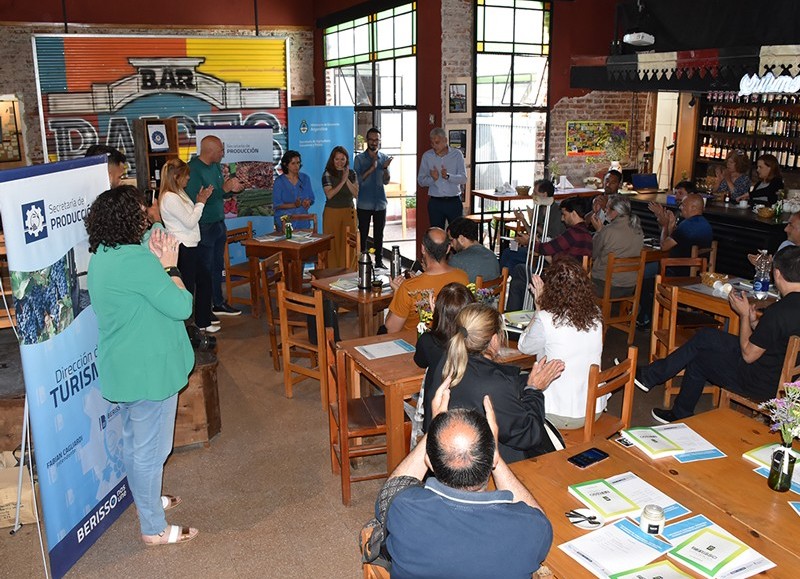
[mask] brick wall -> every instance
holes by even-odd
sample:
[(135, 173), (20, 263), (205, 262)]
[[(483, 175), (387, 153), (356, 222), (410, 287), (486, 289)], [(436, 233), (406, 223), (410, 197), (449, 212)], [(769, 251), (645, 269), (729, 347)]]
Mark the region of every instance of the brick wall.
[[(0, 43), (0, 62), (7, 63), (0, 71), (0, 93), (14, 95), (21, 101), (23, 133), (28, 160), (32, 163), (44, 163), (33, 58), (31, 35), (37, 33), (62, 33), (64, 27), (60, 25), (3, 26), (3, 34)], [(294, 27), (285, 29), (260, 29), (260, 37), (288, 37), (290, 49), (290, 98), (303, 98), (314, 94), (313, 57), (313, 34), (311, 28)], [(154, 29), (84, 26), (79, 29), (80, 34), (141, 34), (195, 36), (254, 36), (254, 31), (240, 28)], [(70, 32), (76, 32), (74, 25)]]
[[(474, 20), (474, 0), (442, 0), (442, 101), (443, 105), (441, 114), (446, 126), (447, 117), (446, 115), (448, 99), (447, 91), (449, 84), (459, 77), (471, 77), (473, 73), (473, 62), (474, 40), (473, 26)], [(459, 125), (465, 122), (459, 119)], [(424, 66), (424, 62), (417, 65)]]
[(585, 177), (606, 171), (609, 163), (587, 164), (586, 157), (566, 158), (566, 122), (573, 120), (598, 120), (627, 121), (629, 125), (630, 161), (627, 166), (634, 167), (640, 155), (639, 143), (642, 132), (650, 129), (654, 98), (648, 93), (594, 91), (586, 95), (578, 97), (563, 98), (552, 108), (550, 118), (550, 157), (559, 163), (561, 170), (575, 186), (580, 186)]

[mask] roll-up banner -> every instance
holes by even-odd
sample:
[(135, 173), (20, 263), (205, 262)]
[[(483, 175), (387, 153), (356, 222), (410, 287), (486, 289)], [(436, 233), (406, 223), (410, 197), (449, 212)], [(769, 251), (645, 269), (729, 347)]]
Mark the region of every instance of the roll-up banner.
[(299, 152), (302, 159), (302, 172), (308, 175), (313, 186), (315, 200), (310, 210), (318, 215), (318, 223), (323, 224), (322, 216), (326, 200), (322, 187), (321, 179), (332, 148), (340, 144), (348, 151), (351, 170), (353, 166), (353, 151), (355, 139), (354, 108), (346, 106), (312, 106), (308, 107), (290, 107), (288, 116), (289, 122), (289, 148)]
[(109, 187), (106, 157), (102, 156), (47, 164), (0, 172), (0, 206), (18, 328), (23, 369), (52, 576), (61, 578), (132, 501), (122, 460), (121, 423), (118, 406), (103, 399), (97, 369), (97, 323), (86, 288), (86, 275), (89, 258), (88, 237), (84, 224), (88, 208), (97, 196)]

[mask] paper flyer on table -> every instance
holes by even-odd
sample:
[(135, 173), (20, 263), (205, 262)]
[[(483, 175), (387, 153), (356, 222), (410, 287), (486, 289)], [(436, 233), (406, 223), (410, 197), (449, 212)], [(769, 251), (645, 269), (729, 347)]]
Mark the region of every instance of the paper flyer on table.
[[(800, 494), (800, 476), (798, 476), (797, 471), (793, 472), (792, 480), (790, 488), (791, 491), (797, 494)], [(755, 473), (767, 478), (769, 477), (770, 469), (762, 466), (754, 470)]]
[(800, 502), (796, 501), (788, 501), (789, 504), (796, 514), (800, 515)]
[(599, 479), (568, 486), (568, 491), (575, 496), (588, 507), (596, 512), (607, 520), (613, 520), (629, 514), (639, 514), (641, 508), (633, 501), (604, 479)]
[(726, 455), (687, 425), (683, 423), (674, 423), (656, 427), (655, 429), (666, 436), (675, 443), (683, 448), (683, 452), (679, 453), (674, 456), (679, 462), (684, 463), (706, 460), (725, 457)]
[[(631, 472), (627, 472), (605, 480), (626, 497), (637, 505), (639, 511), (649, 504), (655, 504), (663, 507), (666, 520), (671, 520), (687, 514), (690, 510)], [(637, 518), (640, 513), (636, 513)]]
[(358, 346), (354, 348), (368, 359), (376, 359), (414, 352), (416, 348), (404, 340), (398, 339), (393, 341), (362, 346)]
[(681, 446), (654, 428), (650, 427), (637, 427), (622, 430), (621, 434), (650, 457), (656, 459), (675, 455), (684, 451)]
[(696, 515), (665, 526), (662, 536), (672, 543), (676, 543), (681, 538), (698, 531), (704, 528), (712, 526), (714, 523), (703, 515)]
[[(763, 466), (769, 468), (771, 464), (772, 456), (775, 450), (781, 446), (779, 443), (769, 443), (753, 449), (742, 454), (742, 457), (759, 466)], [(792, 454), (798, 459), (800, 459), (800, 454), (796, 450), (792, 449)]]
[(660, 561), (655, 563), (627, 571), (611, 575), (608, 579), (691, 579), (691, 575), (686, 574), (669, 561)]
[(562, 544), (559, 548), (596, 576), (602, 578), (648, 564), (671, 548), (670, 544), (655, 537), (642, 532), (637, 525), (626, 518), (617, 522)]

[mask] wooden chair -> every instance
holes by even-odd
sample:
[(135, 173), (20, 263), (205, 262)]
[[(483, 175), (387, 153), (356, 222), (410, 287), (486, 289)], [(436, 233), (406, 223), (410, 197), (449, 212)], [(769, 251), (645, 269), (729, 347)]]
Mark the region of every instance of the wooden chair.
[[(684, 276), (668, 276), (666, 271), (670, 268), (674, 268), (678, 267), (689, 268), (689, 274), (691, 278), (707, 271), (707, 259), (703, 257), (689, 257), (687, 258), (666, 258), (661, 260), (660, 276), (663, 283), (669, 283), (676, 280), (684, 279)], [(707, 313), (688, 307), (679, 307), (677, 317), (677, 326), (683, 328), (695, 328), (708, 327), (721, 328), (724, 322)]]
[(592, 258), (593, 257), (584, 255), (582, 258), (581, 263), (584, 270), (585, 271), (590, 274), (591, 273), (592, 263)]
[[(280, 355), (278, 335), (280, 331), (280, 322), (277, 291), (277, 283), (284, 280), (284, 267), (282, 253), (279, 252), (259, 261), (259, 271), (260, 293), (264, 302), (266, 315), (267, 331), (270, 342), (270, 351), (275, 371), (280, 371)], [(290, 320), (289, 325), (306, 327), (305, 322), (294, 321)]]
[[(694, 335), (694, 330), (680, 327), (677, 321), (679, 313), (678, 300), (678, 286), (663, 284), (660, 274), (656, 279), (650, 345), (650, 362), (664, 358), (688, 341)], [(671, 407), (671, 398), (679, 392), (680, 388), (673, 385), (673, 378), (665, 381), (664, 402), (665, 407)], [(705, 386), (702, 393), (712, 395), (714, 406), (718, 405), (720, 397), (720, 389), (716, 386)]]
[(482, 276), (476, 276), (475, 285), (476, 289), (492, 289), (492, 296), (497, 299), (497, 308), (500, 314), (503, 314), (505, 305), (507, 285), (509, 272), (508, 268), (504, 267), (501, 272), (501, 276), (491, 280), (484, 281)]
[[(286, 397), (293, 398), (293, 385), (307, 378), (319, 380), (323, 411), (328, 405), (327, 376), (325, 365), (325, 339), (322, 292), (315, 289), (311, 297), (286, 290), (284, 280), (277, 283), (280, 320), (281, 342)], [(309, 315), (315, 317), (315, 332), (318, 344), (312, 344), (308, 337), (307, 326), (299, 327), (295, 324), (290, 324), (290, 319), (306, 320)], [(292, 362), (292, 357), (296, 355), (305, 350), (310, 357), (310, 366), (306, 367)]]
[[(360, 237), (358, 231), (352, 232), (349, 226), (345, 229), (346, 235), (345, 258), (347, 264), (357, 263), (357, 258), (360, 254)], [(356, 270), (351, 267), (337, 267), (333, 268), (316, 268), (308, 271), (312, 279), (322, 279), (341, 275)]]
[[(603, 317), (603, 336), (604, 340), (608, 327), (619, 329), (628, 334), (627, 342), (629, 346), (633, 344), (636, 327), (636, 322), (641, 291), (646, 254), (646, 250), (642, 250), (639, 256), (628, 258), (617, 258), (613, 253), (609, 253), (607, 266), (603, 297), (597, 300), (601, 308)], [(627, 272), (636, 272), (637, 280), (632, 294), (620, 297), (612, 297), (612, 284), (614, 275)], [(612, 315), (612, 309), (616, 303), (619, 309), (616, 315)]]
[[(364, 562), (362, 565), (363, 579), (390, 579), (390, 572), (382, 566)], [(372, 530), (367, 528), (363, 528), (360, 535), (360, 549), (362, 554), (363, 554), (365, 547), (371, 536)]]
[[(345, 506), (349, 505), (351, 497), (351, 483), (387, 477), (387, 471), (352, 476), (350, 459), (387, 453), (386, 439), (385, 398), (381, 396), (366, 396), (358, 398), (351, 398), (349, 393), (345, 354), (336, 347), (332, 328), (326, 328), (325, 343), (326, 347), (329, 431), (331, 462), (332, 471), (341, 477), (342, 502)], [(372, 437), (383, 436), (377, 443)], [(361, 437), (371, 437), (369, 441)]]
[[(561, 430), (562, 434), (568, 447), (587, 442), (596, 437), (608, 438), (620, 430), (630, 427), (632, 414), (635, 385), (634, 381), (637, 363), (638, 351), (636, 347), (632, 346), (628, 350), (628, 355), (627, 359), (612, 367), (603, 371), (595, 364), (590, 366), (586, 406), (586, 420), (583, 429), (567, 430)], [(623, 388), (623, 400), (621, 410), (621, 416), (617, 417), (607, 412), (603, 412), (598, 420), (593, 420), (596, 413), (596, 406), (598, 398), (614, 392)]]
[[(800, 376), (800, 360), (797, 359), (800, 354), (800, 336), (791, 336), (787, 345), (787, 350), (777, 389), (776, 397), (783, 397), (784, 385), (794, 381)], [(722, 389), (720, 400), (720, 406), (730, 407), (732, 401), (748, 408), (757, 413), (765, 413), (758, 408), (759, 402), (742, 395)]]
[[(713, 240), (709, 248), (700, 248), (696, 245), (692, 246), (690, 256), (693, 258), (702, 257), (706, 257), (708, 261), (708, 271), (712, 273), (716, 272), (716, 264), (718, 249), (718, 240)], [(691, 273), (692, 276), (699, 275), (696, 273)]]
[(227, 301), (229, 304), (238, 303), (247, 304), (254, 310), (257, 306), (255, 296), (249, 296), (245, 298), (238, 297), (233, 295), (233, 288), (240, 286), (245, 285), (249, 288), (250, 280), (250, 267), (248, 261), (235, 263), (231, 263), (229, 249), (229, 245), (233, 243), (238, 243), (253, 238), (252, 222), (248, 221), (246, 226), (228, 230), (226, 236), (226, 242), (224, 252), (225, 280)]
[[(311, 231), (314, 233), (318, 233), (318, 218), (316, 214), (295, 214), (289, 216), (290, 222), (303, 221), (312, 221), (312, 226)], [(308, 230), (304, 228), (300, 230)]]

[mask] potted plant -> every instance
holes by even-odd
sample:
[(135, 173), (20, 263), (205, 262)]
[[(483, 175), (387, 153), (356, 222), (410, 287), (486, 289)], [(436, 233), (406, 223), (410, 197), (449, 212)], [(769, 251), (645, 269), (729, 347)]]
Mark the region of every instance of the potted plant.
[(414, 227), (416, 223), (416, 214), (417, 200), (415, 196), (410, 197), (406, 197), (404, 200), (406, 211), (406, 218), (408, 227)]
[(769, 400), (758, 407), (769, 412), (772, 424), (771, 431), (781, 433), (781, 446), (776, 449), (773, 455), (768, 482), (769, 487), (782, 493), (790, 489), (795, 460), (791, 447), (794, 438), (800, 436), (800, 382), (785, 384), (784, 396)]

